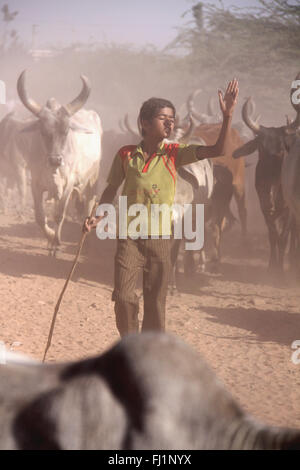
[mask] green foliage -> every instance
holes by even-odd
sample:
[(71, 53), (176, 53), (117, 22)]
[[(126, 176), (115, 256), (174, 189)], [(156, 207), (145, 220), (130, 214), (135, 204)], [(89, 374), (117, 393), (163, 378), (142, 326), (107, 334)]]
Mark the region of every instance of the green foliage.
[(289, 87), (300, 68), (300, 2), (281, 0), (260, 0), (260, 6), (255, 8), (241, 8), (233, 7), (225, 8), (221, 1), (218, 6), (199, 2), (191, 8), (194, 17), (194, 21), (181, 29), (176, 40), (172, 45), (173, 50), (185, 50), (186, 62), (192, 74), (202, 78), (202, 83), (209, 83), (209, 87), (204, 84), (204, 92), (211, 86), (220, 86), (221, 82), (234, 76), (238, 77), (241, 85), (241, 91), (249, 90), (247, 94), (253, 95), (257, 101), (263, 102), (271, 110), (270, 117), (275, 110), (280, 110), (288, 97)]
[(1, 9), (2, 15), (3, 27), (1, 28), (3, 31), (2, 36), (0, 39), (0, 55), (4, 55), (6, 53), (20, 49), (21, 45), (19, 42), (18, 34), (15, 29), (9, 29), (9, 25), (15, 18), (18, 14), (18, 11), (11, 12), (9, 8), (8, 4), (4, 4)]

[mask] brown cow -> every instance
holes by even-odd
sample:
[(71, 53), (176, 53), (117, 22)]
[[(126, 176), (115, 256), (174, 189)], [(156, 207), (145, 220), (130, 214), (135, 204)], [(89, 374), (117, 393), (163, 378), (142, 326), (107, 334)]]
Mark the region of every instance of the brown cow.
[(293, 136), (300, 127), (300, 110), (296, 108), (297, 115), (294, 121), (290, 124), (279, 127), (266, 127), (253, 121), (250, 111), (251, 106), (254, 111), (254, 104), (249, 97), (243, 106), (242, 115), (245, 122), (255, 135), (253, 139), (242, 146), (234, 152), (234, 157), (237, 158), (251, 154), (258, 150), (258, 162), (256, 167), (255, 180), (255, 185), (262, 212), (267, 226), (270, 246), (269, 268), (278, 270), (279, 272), (283, 272), (284, 255), (288, 239), (290, 228), (290, 219), (289, 210), (283, 196), (281, 182), (281, 172), (282, 164), (287, 155)]

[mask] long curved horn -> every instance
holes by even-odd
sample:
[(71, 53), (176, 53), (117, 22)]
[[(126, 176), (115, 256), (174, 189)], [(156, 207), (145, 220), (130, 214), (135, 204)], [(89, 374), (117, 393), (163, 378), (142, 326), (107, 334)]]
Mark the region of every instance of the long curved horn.
[(174, 128), (173, 139), (175, 141), (186, 141), (192, 134), (194, 130), (195, 126), (195, 124), (193, 119), (189, 114), (189, 122), (188, 127), (184, 129), (182, 126), (178, 125), (178, 126)]
[(25, 85), (25, 80), (26, 70), (24, 70), (20, 75), (17, 82), (17, 91), (20, 99), (24, 106), (33, 114), (38, 117), (42, 109), (42, 106), (40, 105), (31, 98), (28, 95)]
[(142, 128), (140, 119), (138, 116), (137, 121), (137, 123), (140, 136), (142, 135)]
[(209, 99), (207, 107), (207, 114), (212, 117), (216, 116), (216, 114), (214, 110), (214, 98), (211, 96)]
[(125, 129), (123, 125), (123, 123), (121, 119), (120, 118), (118, 122), (121, 132), (125, 133)]
[(129, 116), (130, 115), (126, 114), (124, 120), (124, 124), (127, 130), (136, 137), (140, 138), (140, 134), (131, 127), (129, 120)]
[(194, 118), (200, 122), (206, 121), (207, 116), (204, 114), (199, 113), (195, 110), (194, 103), (195, 97), (203, 91), (201, 89), (197, 89), (191, 94), (189, 96), (187, 100), (187, 108), (190, 116), (194, 117)]
[(257, 121), (258, 117), (254, 122), (250, 116), (249, 107), (250, 105), (253, 113), (255, 104), (250, 96), (249, 98), (247, 98), (242, 108), (242, 116), (245, 123), (256, 135), (260, 132), (260, 126)]
[(189, 123), (188, 127), (185, 132), (182, 136), (181, 139), (183, 140), (187, 140), (192, 135), (195, 128), (195, 123), (192, 117), (193, 116), (189, 116)]
[(79, 95), (70, 103), (64, 106), (70, 117), (71, 116), (72, 116), (84, 106), (90, 94), (91, 88), (91, 86), (89, 81), (87, 77), (83, 75), (81, 75), (81, 79), (83, 84), (82, 89)]

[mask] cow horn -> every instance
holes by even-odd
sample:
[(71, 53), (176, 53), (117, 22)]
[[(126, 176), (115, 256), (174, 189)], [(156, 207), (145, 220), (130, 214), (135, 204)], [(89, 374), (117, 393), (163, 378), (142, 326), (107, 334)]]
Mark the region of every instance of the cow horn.
[(125, 133), (125, 129), (123, 125), (123, 123), (121, 119), (119, 119), (119, 124), (120, 130), (124, 133)]
[(260, 132), (260, 126), (257, 121), (258, 121), (258, 117), (255, 122), (252, 119), (249, 112), (249, 106), (253, 107), (252, 108), (252, 112), (254, 112), (254, 103), (251, 97), (248, 97), (242, 108), (242, 116), (245, 123), (256, 135)]
[(187, 107), (189, 114), (197, 120), (201, 122), (205, 121), (206, 120), (206, 116), (204, 114), (198, 113), (195, 109), (194, 105), (194, 101), (197, 95), (201, 93), (203, 91), (200, 89), (196, 89), (188, 98), (187, 103)]
[(25, 85), (25, 80), (26, 70), (24, 70), (20, 75), (17, 82), (17, 91), (20, 99), (24, 106), (32, 113), (36, 116), (38, 117), (42, 109), (42, 106), (41, 106), (31, 98), (28, 96)]
[(214, 101), (213, 97), (210, 97), (208, 103), (207, 108), (207, 112), (208, 116), (211, 116), (212, 117), (216, 115), (215, 111), (214, 110)]
[(129, 120), (129, 116), (130, 115), (126, 114), (124, 120), (124, 124), (127, 130), (136, 137), (137, 135), (139, 139), (140, 137), (139, 133), (132, 128), (130, 123)]
[(91, 88), (90, 82), (89, 81), (87, 77), (83, 75), (81, 75), (81, 79), (83, 83), (82, 89), (79, 95), (70, 103), (64, 106), (70, 117), (71, 116), (72, 116), (84, 106), (90, 94)]
[(191, 136), (193, 132), (195, 127), (195, 123), (192, 117), (193, 116), (189, 116), (189, 123), (188, 127), (185, 132), (182, 136), (181, 139), (183, 140), (187, 140)]
[(142, 128), (141, 124), (140, 117), (138, 117), (137, 122), (139, 133), (141, 136), (142, 134)]

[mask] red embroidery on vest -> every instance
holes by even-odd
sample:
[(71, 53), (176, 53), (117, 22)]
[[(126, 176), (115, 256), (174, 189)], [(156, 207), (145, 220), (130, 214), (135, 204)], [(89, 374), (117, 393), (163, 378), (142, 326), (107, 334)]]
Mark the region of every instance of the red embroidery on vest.
[(168, 164), (168, 161), (166, 161), (165, 156), (162, 156), (162, 159), (164, 164), (166, 168), (169, 172), (173, 180), (173, 181), (175, 185), (175, 176), (170, 168)]
[(125, 174), (127, 173), (127, 169), (129, 161), (132, 160), (132, 155), (131, 157), (132, 152), (136, 149), (136, 146), (134, 145), (129, 145), (121, 148), (118, 153), (121, 159), (123, 166), (123, 167)]
[(165, 144), (165, 150), (167, 154), (169, 160), (176, 168), (176, 160), (178, 152), (179, 146), (179, 144), (177, 143)]
[(146, 173), (148, 170), (149, 166), (151, 162), (154, 158), (156, 155), (156, 153), (154, 153), (149, 159), (145, 165), (142, 171), (142, 173)]

